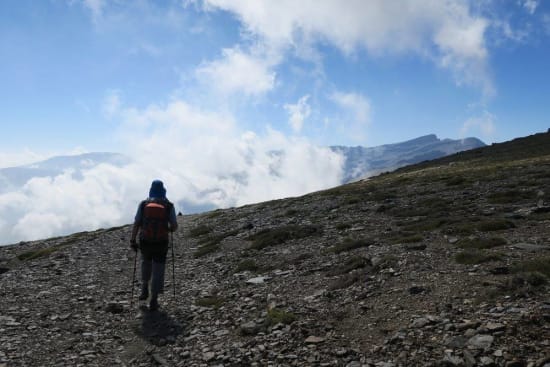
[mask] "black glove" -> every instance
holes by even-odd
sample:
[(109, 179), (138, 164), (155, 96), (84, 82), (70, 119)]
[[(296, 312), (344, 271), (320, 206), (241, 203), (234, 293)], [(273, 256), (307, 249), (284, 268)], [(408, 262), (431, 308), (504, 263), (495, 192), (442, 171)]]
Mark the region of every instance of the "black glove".
[(134, 250), (136, 253), (138, 249), (139, 248), (137, 243), (136, 240), (131, 240), (130, 243), (132, 250)]

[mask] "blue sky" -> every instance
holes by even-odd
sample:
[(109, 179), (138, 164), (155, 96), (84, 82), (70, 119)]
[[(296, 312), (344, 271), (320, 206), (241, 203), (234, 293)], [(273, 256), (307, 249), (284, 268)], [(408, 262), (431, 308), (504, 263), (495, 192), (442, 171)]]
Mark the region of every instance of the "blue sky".
[(271, 129), (290, 137), (300, 137), (318, 145), (357, 145), (372, 146), (401, 141), (430, 133), (449, 138), (476, 136), (490, 143), (547, 130), (549, 125), (550, 93), (550, 3), (536, 0), (480, 1), (334, 1), (232, 1), (218, 0), (190, 1), (46, 0), (8, 0), (0, 2), (0, 123), (5, 137), (0, 152), (4, 166), (37, 156), (82, 151), (129, 151), (124, 142), (128, 126), (125, 113), (131, 110), (142, 113), (153, 105), (163, 110), (178, 100), (205, 113), (222, 113), (235, 122), (232, 132), (239, 135), (251, 131), (261, 136)]
[(361, 145), (369, 147), (398, 142), (435, 132), (440, 138), (478, 137), (490, 144), (550, 129), (550, 1), (524, 0), (276, 0), (161, 0), (4, 0), (0, 2), (0, 125), (2, 129), (0, 168), (28, 163), (56, 155), (103, 151), (125, 153), (133, 162), (125, 166), (99, 165), (75, 174), (71, 169), (45, 177), (33, 177), (20, 187), (11, 187), (4, 182), (0, 196), (0, 228), (3, 244), (131, 223), (137, 205), (146, 194), (152, 179), (161, 178), (167, 186), (169, 197), (184, 214), (200, 208), (222, 208), (299, 195), (341, 184), (344, 158), (325, 147), (331, 145)]

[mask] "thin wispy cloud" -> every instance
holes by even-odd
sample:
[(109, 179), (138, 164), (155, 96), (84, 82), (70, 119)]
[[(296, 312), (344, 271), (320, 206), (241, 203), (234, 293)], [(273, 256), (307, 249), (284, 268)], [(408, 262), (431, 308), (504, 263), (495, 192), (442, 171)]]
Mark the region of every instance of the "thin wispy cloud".
[(308, 103), (309, 95), (305, 95), (298, 100), (296, 104), (285, 104), (284, 107), (289, 115), (289, 123), (295, 133), (299, 133), (302, 129), (305, 120), (310, 116), (311, 112), (311, 108)]
[(485, 138), (489, 138), (495, 134), (497, 126), (496, 125), (496, 116), (487, 111), (483, 111), (481, 115), (468, 118), (463, 124), (459, 135), (463, 138), (469, 135), (481, 134)]

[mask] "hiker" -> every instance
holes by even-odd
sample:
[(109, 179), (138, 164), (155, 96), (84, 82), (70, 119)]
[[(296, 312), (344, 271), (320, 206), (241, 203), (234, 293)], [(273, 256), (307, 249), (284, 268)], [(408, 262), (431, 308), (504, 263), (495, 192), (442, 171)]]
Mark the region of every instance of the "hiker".
[[(164, 284), (164, 280), (165, 266), (169, 243), (169, 236), (168, 232), (174, 232), (178, 226), (176, 218), (174, 206), (166, 197), (166, 190), (161, 180), (154, 180), (151, 185), (148, 199), (142, 201), (139, 205), (135, 218), (130, 242), (131, 247), (134, 251), (141, 250), (141, 272), (142, 284), (141, 293), (139, 297), (140, 300), (146, 300), (149, 296), (149, 282), (151, 279), (151, 289), (149, 309), (154, 310), (158, 309), (158, 295), (163, 292)], [(135, 239), (139, 232), (139, 246)]]

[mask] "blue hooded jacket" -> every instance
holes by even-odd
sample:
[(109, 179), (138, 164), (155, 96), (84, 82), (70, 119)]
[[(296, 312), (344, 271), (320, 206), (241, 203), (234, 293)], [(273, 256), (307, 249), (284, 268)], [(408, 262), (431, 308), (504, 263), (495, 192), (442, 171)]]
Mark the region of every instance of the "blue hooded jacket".
[(159, 180), (154, 180), (152, 183), (149, 193), (149, 198), (164, 199), (166, 199), (166, 190), (163, 185), (163, 182)]

